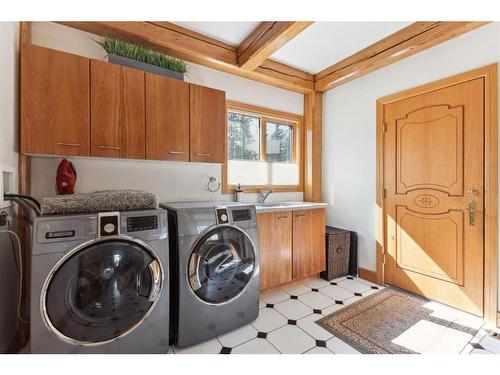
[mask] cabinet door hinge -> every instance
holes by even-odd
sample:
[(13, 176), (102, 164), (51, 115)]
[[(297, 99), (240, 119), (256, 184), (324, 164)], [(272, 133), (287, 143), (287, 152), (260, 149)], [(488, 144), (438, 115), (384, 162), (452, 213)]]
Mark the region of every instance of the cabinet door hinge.
[(382, 125), (382, 130), (384, 133), (387, 132), (387, 125), (384, 121)]
[(385, 264), (386, 262), (386, 260), (385, 253), (382, 253), (382, 264)]
[(386, 188), (383, 188), (382, 193), (382, 198), (385, 199), (387, 195), (387, 191)]

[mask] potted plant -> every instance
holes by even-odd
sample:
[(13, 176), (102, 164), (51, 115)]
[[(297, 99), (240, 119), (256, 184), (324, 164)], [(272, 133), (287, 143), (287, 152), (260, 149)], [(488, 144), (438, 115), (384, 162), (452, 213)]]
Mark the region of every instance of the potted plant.
[(117, 64), (141, 70), (148, 72), (165, 76), (180, 80), (184, 80), (184, 75), (187, 71), (187, 67), (185, 62), (148, 48), (131, 44), (118, 39), (108, 37), (104, 37), (102, 41), (97, 41), (108, 54), (108, 61)]

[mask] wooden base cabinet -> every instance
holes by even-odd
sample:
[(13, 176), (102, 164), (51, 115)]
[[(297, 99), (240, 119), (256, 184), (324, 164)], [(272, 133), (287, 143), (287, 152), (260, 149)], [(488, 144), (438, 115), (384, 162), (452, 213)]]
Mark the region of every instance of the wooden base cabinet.
[(318, 274), (326, 269), (325, 244), (325, 209), (316, 209), (260, 213), (258, 214), (260, 246), (260, 275), (261, 289), (267, 289), (295, 280)]
[(261, 289), (265, 289), (288, 282), (292, 280), (292, 211), (276, 212), (262, 213), (258, 214), (259, 229), (260, 257), (260, 285)]
[(325, 209), (311, 209), (305, 210), (293, 211), (293, 279), (295, 280), (304, 278), (321, 272), (326, 269), (325, 242)]
[(86, 156), (90, 154), (89, 144), (90, 132), (89, 109), (89, 59), (87, 58), (29, 44), (23, 44), (21, 56), (21, 122), (20, 152), (24, 153)]

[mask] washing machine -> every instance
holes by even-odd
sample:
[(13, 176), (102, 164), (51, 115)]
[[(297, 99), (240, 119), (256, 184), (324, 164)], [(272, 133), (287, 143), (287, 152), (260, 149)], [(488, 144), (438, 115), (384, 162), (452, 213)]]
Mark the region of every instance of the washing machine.
[(169, 302), (168, 243), (167, 212), (161, 209), (144, 211), (100, 213), (96, 214), (39, 217), (34, 222), (31, 273), (31, 296), (30, 348), (32, 353), (164, 353), (168, 352)]
[(195, 203), (165, 203), (161, 205), (168, 213), (171, 263), (171, 336), (178, 347), (190, 346), (235, 329), (256, 319), (259, 311), (259, 241), (255, 206), (230, 203), (197, 202)]

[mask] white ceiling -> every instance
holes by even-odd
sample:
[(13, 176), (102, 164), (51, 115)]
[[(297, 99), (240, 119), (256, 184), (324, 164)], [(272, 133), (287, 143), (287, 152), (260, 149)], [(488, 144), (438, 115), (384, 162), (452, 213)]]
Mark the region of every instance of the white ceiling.
[(227, 43), (236, 46), (238, 46), (261, 22), (173, 22), (176, 24), (184, 27), (188, 29), (205, 35)]
[(361, 50), (395, 32), (411, 24), (411, 22), (315, 22), (310, 26), (274, 53), (271, 58), (286, 64), (311, 73), (317, 73), (322, 70)]
[[(316, 73), (363, 49), (393, 33), (411, 24), (411, 22), (315, 22), (274, 53), (271, 58), (310, 73)], [(237, 46), (257, 27), (260, 22), (175, 22), (176, 24), (227, 43)]]

